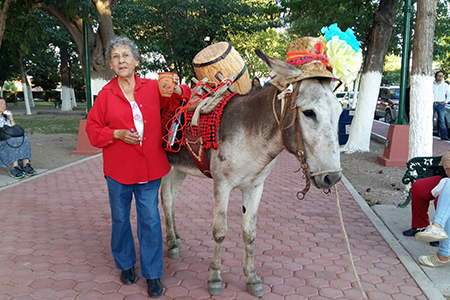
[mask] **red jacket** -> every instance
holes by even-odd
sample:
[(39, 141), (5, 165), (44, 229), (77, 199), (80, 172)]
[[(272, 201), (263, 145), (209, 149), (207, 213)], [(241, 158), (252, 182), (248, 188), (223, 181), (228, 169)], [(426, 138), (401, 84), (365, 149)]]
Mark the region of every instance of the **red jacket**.
[(162, 146), (161, 117), (161, 112), (167, 110), (175, 111), (182, 99), (188, 102), (191, 92), (188, 86), (180, 85), (184, 93), (179, 96), (175, 94), (170, 98), (161, 96), (158, 87), (158, 80), (144, 79), (135, 75), (136, 83), (134, 97), (142, 113), (144, 125), (144, 133), (142, 139), (142, 145), (131, 145), (119, 140), (113, 139), (113, 130), (118, 129), (132, 129), (136, 132), (130, 104), (119, 87), (117, 77), (111, 80), (99, 93), (91, 110), (88, 115), (86, 127), (87, 134), (92, 145), (103, 149), (103, 167), (105, 175), (123, 184), (134, 184), (159, 179), (168, 173), (170, 169), (166, 153)]

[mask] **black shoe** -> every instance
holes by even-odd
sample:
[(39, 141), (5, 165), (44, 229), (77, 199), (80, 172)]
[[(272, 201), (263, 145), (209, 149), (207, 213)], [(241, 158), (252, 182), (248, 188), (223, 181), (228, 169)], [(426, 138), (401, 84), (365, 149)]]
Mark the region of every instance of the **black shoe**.
[(429, 243), (431, 245), (429, 246), (435, 247), (439, 247), (439, 241), (433, 241)]
[(160, 278), (156, 278), (158, 279), (148, 279), (146, 280), (148, 284), (148, 295), (153, 298), (156, 298), (161, 296), (163, 291), (163, 288), (161, 283)]
[(22, 170), (19, 166), (15, 166), (11, 171), (10, 173), (11, 177), (18, 179), (24, 178), (25, 176), (24, 172)]
[(132, 269), (124, 270), (122, 270), (120, 278), (121, 282), (126, 285), (130, 285), (134, 283), (136, 278), (135, 279), (135, 274), (134, 267), (130, 268)]
[(406, 236), (415, 236), (416, 233), (422, 230), (415, 228), (410, 228), (410, 229), (403, 231), (403, 235)]
[(23, 173), (27, 176), (32, 176), (36, 174), (36, 172), (34, 168), (32, 167), (30, 163), (27, 163), (22, 169)]

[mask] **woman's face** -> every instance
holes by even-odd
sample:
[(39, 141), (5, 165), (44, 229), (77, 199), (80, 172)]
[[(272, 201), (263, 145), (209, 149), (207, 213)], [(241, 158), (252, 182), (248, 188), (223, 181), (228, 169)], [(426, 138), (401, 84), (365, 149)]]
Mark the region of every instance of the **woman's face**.
[(0, 99), (0, 114), (2, 114), (6, 109), (6, 101), (4, 99)]
[(118, 77), (124, 78), (134, 76), (135, 68), (139, 65), (139, 61), (135, 59), (131, 51), (130, 47), (125, 45), (121, 45), (112, 49), (111, 54), (110, 61), (110, 65)]

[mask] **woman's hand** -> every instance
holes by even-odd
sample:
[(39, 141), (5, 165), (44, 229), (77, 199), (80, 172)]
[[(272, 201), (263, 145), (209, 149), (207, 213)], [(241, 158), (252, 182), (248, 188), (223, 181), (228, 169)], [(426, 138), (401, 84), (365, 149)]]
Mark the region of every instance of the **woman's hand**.
[(183, 91), (182, 90), (180, 86), (179, 88), (179, 76), (175, 73), (173, 77), (173, 80), (176, 85), (174, 89), (174, 93), (177, 95), (181, 95)]
[(4, 112), (8, 117), (8, 118), (10, 121), (11, 122), (11, 126), (12, 126), (16, 125), (15, 121), (14, 121), (12, 112), (9, 110), (5, 110)]
[(115, 139), (119, 139), (123, 141), (128, 144), (133, 145), (137, 145), (141, 140), (141, 136), (137, 133), (133, 132), (133, 130), (119, 129), (113, 131), (113, 138)]

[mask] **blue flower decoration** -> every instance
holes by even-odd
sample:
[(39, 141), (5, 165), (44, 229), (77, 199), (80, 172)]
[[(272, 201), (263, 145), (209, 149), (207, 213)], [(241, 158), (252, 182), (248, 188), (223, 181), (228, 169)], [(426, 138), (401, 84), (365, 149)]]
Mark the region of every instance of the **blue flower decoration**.
[(328, 27), (324, 27), (320, 30), (324, 35), (327, 41), (331, 41), (332, 37), (338, 35), (339, 39), (344, 41), (356, 52), (358, 52), (360, 48), (360, 42), (357, 40), (353, 30), (351, 28), (347, 28), (346, 32), (342, 32), (340, 28), (338, 26), (336, 22)]

